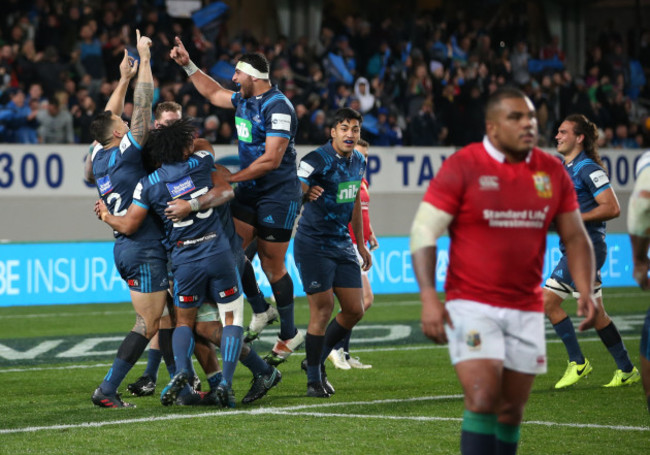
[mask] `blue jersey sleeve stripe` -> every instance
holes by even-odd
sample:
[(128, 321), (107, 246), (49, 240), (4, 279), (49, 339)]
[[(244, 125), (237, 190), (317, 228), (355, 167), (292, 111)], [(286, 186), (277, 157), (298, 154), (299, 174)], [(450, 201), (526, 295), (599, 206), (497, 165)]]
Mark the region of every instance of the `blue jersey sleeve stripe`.
[(278, 94), (276, 94), (264, 102), (261, 107), (261, 111), (265, 111), (263, 110), (272, 102), (277, 100), (281, 100), (283, 97), (282, 95)]
[(308, 180), (301, 177), (299, 177), (299, 180), (307, 185), (310, 185), (310, 182)]
[(129, 132), (128, 130), (127, 135), (132, 144), (133, 145), (139, 150), (143, 149), (142, 148), (142, 147), (134, 138), (130, 130)]
[(266, 134), (266, 136), (279, 137), (281, 137), (289, 139), (291, 138), (291, 136), (287, 134), (274, 132), (270, 132)]
[(131, 201), (138, 206), (148, 210), (149, 208), (149, 206), (140, 201), (136, 200)]
[(607, 184), (595, 192), (593, 194), (594, 197), (598, 196), (600, 194), (604, 191), (610, 188), (611, 186), (611, 184)]

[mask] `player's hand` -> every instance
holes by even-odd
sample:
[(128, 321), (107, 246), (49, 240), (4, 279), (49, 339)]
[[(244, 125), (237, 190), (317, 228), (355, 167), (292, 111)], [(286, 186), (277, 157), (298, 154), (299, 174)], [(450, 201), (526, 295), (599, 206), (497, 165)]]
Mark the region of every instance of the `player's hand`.
[(315, 185), (314, 186), (310, 186), (305, 196), (305, 200), (309, 202), (313, 202), (317, 199), (323, 194), (324, 190), (322, 187)]
[(422, 302), (421, 323), (421, 327), (424, 334), (426, 336), (437, 344), (446, 344), (448, 341), (445, 329), (445, 323), (452, 328), (454, 327), (449, 314), (445, 307), (435, 294), (435, 291), (432, 291), (431, 297)]
[(587, 330), (594, 327), (595, 322), (598, 312), (598, 303), (591, 295), (585, 296), (581, 293), (580, 297), (577, 300), (577, 315), (585, 318), (579, 325), (579, 331)]
[(109, 214), (108, 210), (104, 203), (101, 199), (100, 199), (95, 202), (94, 209), (94, 211), (97, 216), (100, 220), (104, 221), (105, 216)]
[(377, 250), (375, 249), (379, 248), (379, 244), (376, 237), (375, 237), (374, 233), (370, 235), (368, 243), (369, 243), (369, 250), (372, 251)]
[(136, 29), (136, 44), (140, 58), (150, 59), (150, 49), (152, 42), (150, 38), (145, 36), (141, 36), (139, 29)]
[(169, 201), (165, 210), (165, 214), (169, 220), (174, 222), (178, 222), (182, 220), (186, 217), (191, 213), (191, 207), (188, 201), (181, 199), (176, 199), (178, 200)]
[(170, 57), (178, 64), (181, 66), (185, 66), (189, 64), (190, 60), (189, 54), (185, 48), (182, 42), (178, 36), (176, 36), (175, 41), (176, 45), (172, 49), (170, 53)]
[(124, 52), (124, 57), (119, 66), (121, 78), (129, 80), (133, 78), (137, 74), (138, 66), (138, 61), (128, 55), (128, 51), (125, 47)]
[(363, 262), (361, 266), (361, 267), (363, 271), (367, 271), (371, 268), (372, 264), (372, 256), (368, 250), (365, 246), (366, 245), (358, 245), (358, 250)]

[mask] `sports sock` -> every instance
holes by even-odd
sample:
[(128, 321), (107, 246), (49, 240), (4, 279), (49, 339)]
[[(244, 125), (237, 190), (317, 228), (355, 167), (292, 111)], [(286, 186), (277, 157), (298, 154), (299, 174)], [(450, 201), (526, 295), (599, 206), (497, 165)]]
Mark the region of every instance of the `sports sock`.
[(165, 329), (159, 329), (158, 336), (159, 334), (159, 344), (162, 355), (165, 362), (166, 368), (170, 376), (173, 377), (175, 370), (175, 364), (174, 360), (172, 344), (173, 328), (167, 328)]
[(518, 443), (520, 436), (520, 425), (510, 425), (497, 422), (496, 425), (496, 455), (516, 455)]
[(324, 345), (323, 350), (321, 354), (321, 363), (324, 363), (332, 349), (339, 341), (343, 340), (350, 331), (339, 324), (335, 317), (329, 324), (326, 330), (324, 337)]
[(496, 430), (497, 418), (495, 414), (480, 414), (465, 410), (463, 414), (463, 420), (461, 428), (461, 454), (466, 455), (495, 455), (496, 443)]
[(207, 380), (211, 391), (215, 389), (220, 383), (222, 379), (223, 376), (221, 371), (217, 372), (216, 372), (209, 374), (211, 375), (207, 375)]
[(147, 366), (144, 373), (145, 376), (149, 376), (156, 383), (159, 368), (162, 358), (162, 352), (158, 349), (149, 349), (148, 354)]
[(243, 359), (241, 359), (242, 364), (248, 368), (252, 372), (255, 377), (261, 374), (267, 374), (272, 371), (272, 367), (261, 358), (259, 356), (252, 348), (248, 355)]
[(226, 383), (231, 386), (232, 384), (233, 377), (238, 360), (241, 353), (243, 338), (243, 329), (241, 326), (233, 325), (228, 325), (223, 327), (221, 342), (222, 366), (222, 371), (223, 377), (221, 383)]
[(553, 325), (553, 327), (556, 333), (562, 340), (569, 356), (569, 361), (579, 364), (585, 364), (585, 359), (578, 343), (576, 333), (570, 318), (568, 316), (558, 323)]
[(323, 347), (324, 336), (310, 334), (308, 331), (305, 338), (305, 346), (307, 362), (307, 375), (308, 383), (321, 382), (320, 364), (321, 365), (320, 359)]
[(128, 372), (130, 371), (134, 364), (140, 357), (150, 340), (138, 333), (131, 331), (124, 339), (118, 349), (117, 354), (112, 366), (109, 370), (100, 386), (103, 393), (109, 395), (115, 394), (119, 386)]
[(246, 259), (241, 277), (242, 289), (254, 313), (263, 313), (268, 309), (269, 305), (266, 301), (262, 292), (260, 291), (252, 264), (250, 260)]
[(172, 344), (176, 369), (175, 370), (175, 374), (179, 373), (184, 370), (190, 373), (191, 363), (192, 363), (191, 358), (194, 348), (194, 341), (192, 329), (187, 326), (180, 326), (175, 328), (172, 338)]
[(287, 272), (283, 277), (271, 285), (272, 290), (277, 304), (277, 309), (280, 315), (280, 320), (281, 324), (279, 337), (283, 340), (287, 340), (293, 338), (297, 332), (294, 322), (294, 300), (293, 295), (294, 291), (293, 282), (289, 274)]
[(344, 338), (343, 343), (343, 347), (346, 359), (350, 359), (350, 354), (349, 356), (350, 348), (350, 341), (352, 330), (350, 330), (346, 335)]
[(611, 323), (604, 328), (596, 331), (604, 344), (614, 359), (619, 369), (626, 373), (628, 373), (632, 371), (634, 367), (630, 359), (619, 332), (613, 322)]

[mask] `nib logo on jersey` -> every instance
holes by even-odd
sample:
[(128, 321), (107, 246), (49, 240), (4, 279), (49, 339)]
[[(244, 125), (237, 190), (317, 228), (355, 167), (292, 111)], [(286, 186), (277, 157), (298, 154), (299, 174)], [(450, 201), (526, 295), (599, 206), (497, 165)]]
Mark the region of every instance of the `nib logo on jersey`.
[(354, 202), (356, 198), (357, 193), (360, 187), (360, 181), (350, 181), (348, 182), (343, 182), (339, 183), (338, 187), (336, 203), (345, 203)]

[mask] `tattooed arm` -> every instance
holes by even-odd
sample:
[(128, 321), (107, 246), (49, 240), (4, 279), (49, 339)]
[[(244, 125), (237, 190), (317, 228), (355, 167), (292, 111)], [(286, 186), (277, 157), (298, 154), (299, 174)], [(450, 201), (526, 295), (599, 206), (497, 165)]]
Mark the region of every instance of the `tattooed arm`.
[(149, 131), (149, 125), (152, 114), (152, 105), (154, 89), (152, 73), (150, 63), (150, 55), (151, 39), (145, 36), (140, 36), (139, 30), (136, 30), (137, 40), (137, 47), (140, 59), (140, 63), (138, 73), (138, 77), (134, 93), (134, 109), (131, 122), (131, 133), (133, 137), (140, 145), (144, 145), (147, 139)]

